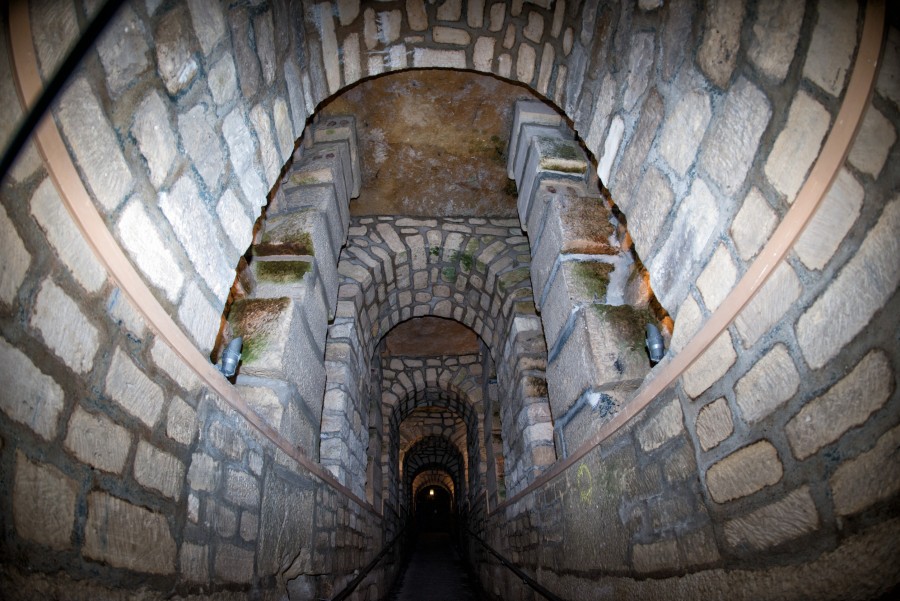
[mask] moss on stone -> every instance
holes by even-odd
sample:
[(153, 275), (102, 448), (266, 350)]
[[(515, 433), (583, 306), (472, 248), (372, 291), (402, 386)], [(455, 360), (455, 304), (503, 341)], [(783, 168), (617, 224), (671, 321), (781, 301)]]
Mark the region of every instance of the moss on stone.
[(530, 276), (530, 270), (527, 266), (509, 271), (499, 276), (498, 280), (499, 284), (500, 290), (505, 292), (517, 285), (527, 280)]
[(291, 182), (296, 185), (310, 185), (320, 183), (316, 177), (308, 175), (294, 174), (290, 179)]
[(257, 262), (256, 273), (258, 280), (266, 282), (281, 284), (287, 284), (300, 282), (304, 276), (311, 268), (311, 263), (306, 261), (261, 261)]
[(444, 281), (452, 283), (456, 281), (457, 272), (456, 268), (452, 266), (447, 266), (442, 269), (442, 277)]
[(282, 314), (291, 302), (289, 298), (278, 298), (276, 299), (243, 299), (234, 303), (228, 318), (236, 336), (243, 336), (242, 359), (244, 363), (252, 363), (259, 359), (268, 344), (270, 336)]
[(594, 304), (592, 308), (607, 326), (615, 330), (624, 347), (635, 352), (641, 352), (645, 346), (646, 328), (647, 323), (657, 323), (657, 319), (649, 307), (636, 308), (629, 305), (620, 305), (616, 306), (610, 305)]
[(614, 268), (612, 264), (602, 262), (590, 261), (578, 262), (573, 265), (573, 273), (579, 286), (590, 296), (594, 299), (599, 300), (605, 300), (609, 283), (610, 275)]

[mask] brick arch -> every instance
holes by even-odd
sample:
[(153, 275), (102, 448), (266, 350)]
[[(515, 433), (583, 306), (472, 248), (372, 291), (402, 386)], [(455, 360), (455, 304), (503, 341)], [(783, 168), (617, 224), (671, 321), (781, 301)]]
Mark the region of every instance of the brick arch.
[(413, 506), (414, 493), (413, 484), (416, 477), (423, 471), (443, 470), (450, 475), (454, 487), (451, 491), (451, 495), (457, 503), (466, 498), (466, 485), (464, 475), (464, 457), (453, 442), (443, 437), (429, 436), (423, 438), (410, 448), (404, 457), (402, 473), (403, 479), (402, 498), (408, 509)]
[(456, 499), (454, 485), (451, 475), (445, 470), (441, 468), (431, 468), (429, 469), (424, 469), (415, 476), (410, 487), (412, 498), (414, 500), (419, 490), (432, 486), (437, 486), (442, 488), (447, 491), (455, 503)]

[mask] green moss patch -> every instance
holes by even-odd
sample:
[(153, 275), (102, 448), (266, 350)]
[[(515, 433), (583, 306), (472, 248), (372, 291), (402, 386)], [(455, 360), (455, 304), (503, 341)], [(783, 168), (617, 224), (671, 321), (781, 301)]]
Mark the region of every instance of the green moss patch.
[(245, 299), (235, 302), (232, 306), (228, 319), (236, 335), (243, 337), (242, 359), (246, 363), (251, 363), (257, 360), (263, 353), (284, 312), (290, 304), (290, 299), (286, 298), (276, 299)]
[(605, 299), (609, 283), (610, 275), (614, 268), (612, 264), (600, 262), (578, 262), (573, 265), (572, 271), (577, 283), (584, 291), (589, 296), (597, 300), (601, 300)]
[(306, 261), (260, 261), (256, 263), (256, 275), (258, 280), (271, 283), (284, 284), (297, 283), (301, 281), (306, 273), (311, 269), (311, 263)]
[(500, 289), (504, 292), (525, 281), (530, 277), (530, 269), (527, 267), (522, 267), (505, 273), (499, 276), (498, 280)]
[(314, 249), (311, 237), (309, 233), (304, 231), (281, 231), (277, 230), (274, 232), (266, 232), (263, 236), (262, 241), (254, 247), (254, 255), (259, 256), (298, 255), (314, 256)]

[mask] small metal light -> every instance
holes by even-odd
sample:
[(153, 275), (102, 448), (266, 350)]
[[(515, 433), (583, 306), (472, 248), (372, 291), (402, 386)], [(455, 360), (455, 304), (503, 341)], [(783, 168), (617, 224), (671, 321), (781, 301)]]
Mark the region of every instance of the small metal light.
[(646, 326), (646, 344), (650, 357), (651, 362), (658, 363), (663, 357), (665, 353), (664, 341), (659, 330), (654, 324), (648, 323)]
[(228, 378), (232, 377), (235, 373), (239, 362), (242, 356), (241, 352), (242, 346), (242, 337), (238, 337), (230, 341), (223, 352), (220, 362), (217, 367), (222, 374)]

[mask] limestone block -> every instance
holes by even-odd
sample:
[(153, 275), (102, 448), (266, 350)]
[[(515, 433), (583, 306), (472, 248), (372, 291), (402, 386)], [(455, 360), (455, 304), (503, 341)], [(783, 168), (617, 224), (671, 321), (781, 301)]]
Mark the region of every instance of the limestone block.
[(196, 373), (161, 339), (157, 338), (154, 342), (151, 348), (151, 356), (156, 365), (172, 378), (176, 383), (187, 391), (192, 392), (196, 390), (200, 387), (200, 380)]
[(55, 438), (58, 428), (58, 419), (64, 405), (64, 393), (58, 384), (50, 377), (41, 372), (27, 356), (0, 336), (0, 381), (10, 383), (15, 382), (15, 386), (8, 387), (0, 397), (0, 409), (12, 420), (26, 425), (41, 437), (48, 441)]
[(247, 444), (242, 435), (231, 426), (220, 420), (215, 420), (209, 427), (207, 431), (207, 438), (212, 446), (221, 451), (236, 461), (241, 462), (247, 449)]
[(900, 239), (895, 233), (900, 230), (900, 197), (895, 196), (886, 206), (875, 226), (869, 231), (856, 254), (845, 266), (825, 291), (799, 319), (796, 327), (797, 339), (805, 359), (813, 370), (822, 367), (865, 327), (873, 316), (895, 292), (900, 282)]
[(732, 414), (727, 402), (724, 398), (720, 398), (702, 408), (696, 420), (696, 429), (697, 437), (704, 451), (708, 451), (730, 436), (734, 430)]
[[(549, 348), (554, 348), (572, 317), (573, 312), (579, 309), (582, 305), (605, 302), (609, 277), (614, 268), (613, 264), (603, 261), (582, 261), (572, 260), (559, 262), (546, 286), (546, 294), (540, 303), (545, 337)], [(535, 283), (535, 289), (540, 289)]]
[(141, 421), (149, 428), (153, 428), (158, 420), (164, 404), (164, 395), (162, 389), (142, 372), (121, 348), (115, 348), (111, 364), (105, 380), (104, 393), (113, 400), (127, 412)]
[(800, 377), (787, 349), (784, 345), (779, 343), (763, 356), (735, 385), (735, 394), (736, 402), (745, 420), (750, 423), (758, 422), (770, 414), (793, 396), (799, 388)]
[(821, 270), (831, 258), (860, 214), (864, 192), (862, 187), (846, 168), (842, 168), (825, 197), (797, 240), (793, 248), (799, 258), (808, 268)]
[(752, 30), (752, 40), (747, 54), (750, 59), (762, 73), (776, 82), (783, 81), (794, 58), (804, 14), (805, 5), (801, 2), (781, 2), (777, 0), (766, 0), (760, 3)]
[(736, 64), (740, 45), (741, 27), (745, 12), (745, 0), (731, 2), (707, 4), (703, 36), (697, 57), (697, 61), (700, 67), (713, 83), (722, 88), (726, 88)]
[(741, 259), (748, 262), (768, 240), (779, 219), (757, 187), (753, 187), (746, 197), (732, 224), (730, 234)]
[(701, 151), (699, 163), (700, 168), (720, 187), (725, 194), (732, 195), (738, 191), (745, 180), (757, 151), (760, 139), (771, 117), (772, 109), (768, 99), (762, 91), (746, 79), (740, 77), (729, 90), (720, 114), (713, 121), (707, 137), (708, 142)]
[[(313, 532), (313, 518), (316, 512), (316, 492), (312, 489), (301, 489), (293, 482), (287, 481), (275, 475), (270, 475), (264, 479), (257, 548), (258, 552), (257, 570), (260, 577), (274, 574), (284, 569), (282, 557), (298, 557), (297, 541), (306, 540), (308, 533)], [(311, 565), (300, 566), (303, 572), (309, 572)], [(319, 503), (320, 510), (326, 504)], [(309, 562), (309, 552), (305, 557)]]
[(768, 440), (761, 440), (732, 453), (710, 467), (706, 474), (706, 485), (713, 500), (718, 503), (723, 503), (752, 494), (781, 480), (783, 473), (783, 467), (775, 448)]
[(237, 77), (234, 62), (231, 56), (226, 54), (215, 63), (209, 70), (207, 79), (207, 83), (214, 101), (218, 106), (223, 107), (231, 102), (235, 97), (237, 93)]
[(767, 281), (757, 292), (751, 300), (741, 311), (735, 321), (735, 326), (742, 339), (745, 348), (750, 348), (767, 332), (778, 323), (799, 297), (802, 291), (801, 283), (793, 269), (787, 262), (781, 262), (775, 269)]
[(803, 75), (832, 96), (839, 96), (844, 85), (856, 44), (857, 5), (839, 0), (829, 0), (818, 5), (817, 19), (803, 69)]
[(225, 481), (225, 499), (240, 506), (252, 509), (259, 507), (259, 485), (257, 480), (251, 474), (227, 467)]
[(855, 367), (851, 372), (822, 395), (808, 402), (786, 426), (785, 430), (794, 455), (802, 461), (825, 446), (837, 440), (851, 428), (864, 424), (872, 414), (881, 409), (894, 391), (895, 381), (889, 360), (881, 350), (870, 351)]
[(143, 486), (157, 491), (174, 500), (178, 500), (185, 475), (185, 468), (183, 463), (174, 456), (157, 448), (144, 440), (139, 440), (134, 463), (134, 475), (137, 482)]
[(337, 115), (317, 124), (313, 129), (313, 141), (321, 143), (344, 141), (349, 145), (349, 153), (352, 184), (349, 189), (351, 198), (356, 198), (360, 195), (361, 179), (360, 162), (355, 117), (351, 115)]
[(160, 195), (159, 205), (185, 250), (194, 267), (223, 305), (234, 279), (234, 271), (226, 260), (223, 241), (218, 234), (215, 220), (207, 208), (193, 179), (186, 175), (178, 179), (170, 190)]
[(55, 3), (37, 4), (32, 8), (32, 30), (41, 72), (45, 80), (52, 76), (65, 58), (68, 50), (76, 42), (79, 32), (79, 26), (75, 3), (71, 0)]
[(242, 397), (249, 407), (267, 423), (275, 429), (280, 431), (282, 423), (282, 418), (284, 411), (284, 405), (278, 394), (271, 387), (248, 385), (246, 376), (239, 376), (238, 381), (238, 388)]
[[(50, 178), (46, 178), (38, 187), (31, 199), (31, 213), (56, 251), (57, 255), (81, 285), (89, 292), (97, 292), (106, 281), (106, 271), (100, 264), (66, 209)], [(18, 237), (13, 229), (9, 233), (16, 238), (10, 246), (14, 246)], [(14, 255), (10, 258), (15, 262), (18, 257)]]
[(763, 549), (778, 545), (813, 531), (819, 527), (819, 517), (808, 487), (803, 486), (782, 499), (738, 518), (727, 521), (724, 528), (726, 540), (730, 546), (740, 548)]
[(20, 451), (16, 451), (14, 487), (12, 493), (12, 512), (16, 531), (20, 537), (54, 549), (62, 550), (72, 547), (71, 539), (75, 516), (75, 506), (78, 490), (77, 483), (52, 466), (32, 462)]
[(89, 495), (87, 521), (85, 525), (85, 542), (82, 552), (88, 558), (105, 562), (113, 566), (132, 570), (143, 573), (169, 574), (174, 572), (177, 548), (165, 516), (131, 504), (102, 492), (94, 492)]
[(349, 202), (353, 184), (349, 141), (318, 142), (305, 151), (299, 161), (295, 160), (295, 165), (287, 175), (288, 181), (295, 185), (326, 184), (332, 184), (336, 194), (337, 205), (343, 228), (349, 227)]
[(881, 436), (872, 449), (842, 464), (829, 480), (836, 513), (841, 516), (857, 513), (877, 502), (894, 496), (900, 489), (900, 462), (897, 461), (896, 452), (900, 442), (900, 427), (895, 427)]
[(855, 167), (877, 179), (897, 138), (897, 133), (892, 123), (870, 103), (848, 157), (849, 162)]
[(286, 161), (289, 160), (292, 155), (295, 143), (295, 137), (287, 103), (282, 96), (275, 99), (273, 107), (273, 112), (274, 126), (282, 158)]
[(214, 306), (195, 282), (191, 281), (187, 285), (184, 296), (178, 308), (178, 316), (187, 331), (191, 336), (199, 349), (208, 354), (212, 351), (217, 336), (220, 330), (222, 321), (222, 310), (225, 302), (223, 298)]
[(679, 352), (691, 339), (698, 330), (703, 321), (703, 316), (699, 306), (692, 296), (689, 294), (679, 309), (675, 322), (675, 326), (670, 345), (670, 349), (674, 352)]
[(214, 527), (216, 534), (223, 538), (230, 538), (236, 533), (237, 527), (237, 518), (236, 513), (224, 505), (215, 503), (212, 499), (208, 499), (206, 509), (207, 523)]
[[(215, 121), (215, 112), (203, 104), (197, 104), (188, 111), (178, 116), (178, 127), (183, 145), (187, 153), (210, 192), (214, 195), (220, 190), (225, 171), (222, 167), (225, 157), (221, 141), (214, 131)], [(212, 81), (212, 73), (209, 80)]]
[(218, 201), (216, 208), (216, 214), (230, 241), (239, 254), (244, 255), (252, 240), (253, 223), (248, 216), (244, 207), (234, 194), (231, 189), (227, 189)]
[(87, 80), (82, 77), (71, 83), (61, 97), (57, 111), (60, 125), (90, 190), (102, 209), (109, 213), (116, 209), (133, 187), (133, 177), (120, 148), (118, 140)]
[(39, 331), (45, 344), (72, 369), (78, 373), (84, 374), (92, 370), (94, 357), (99, 347), (99, 332), (91, 323), (74, 300), (69, 296), (51, 280), (47, 279), (41, 284), (29, 325)]
[(190, 582), (204, 583), (209, 580), (208, 565), (208, 558), (209, 548), (205, 545), (199, 545), (188, 542), (183, 542), (180, 548), (180, 571), (181, 576)]
[(718, 234), (716, 229), (719, 214), (717, 201), (702, 179), (697, 178), (694, 182), (687, 197), (680, 203), (667, 238), (659, 250), (647, 264), (654, 290), (663, 306), (675, 306), (674, 300), (680, 288), (696, 273), (708, 242)]
[(108, 296), (106, 304), (106, 313), (111, 318), (114, 323), (128, 331), (135, 337), (142, 340), (146, 334), (147, 328), (146, 323), (141, 315), (125, 296), (119, 288), (113, 288)]
[(550, 80), (555, 62), (555, 47), (549, 43), (545, 43), (541, 53), (541, 58), (537, 84), (537, 90), (540, 95), (548, 95)]
[(215, 492), (220, 479), (220, 473), (219, 466), (216, 460), (205, 454), (195, 452), (192, 456), (190, 465), (187, 476), (188, 482), (192, 490), (199, 490), (209, 492)]
[(481, 36), (475, 42), (473, 54), (473, 61), (476, 71), (493, 72), (493, 64), (496, 41), (493, 37)]
[[(519, 147), (523, 124), (531, 124), (557, 127), (563, 124), (561, 116), (542, 102), (520, 100), (515, 103), (514, 108), (513, 124), (509, 141), (507, 170), (509, 179), (517, 179), (515, 166), (521, 161), (517, 161), (517, 154)], [(505, 7), (500, 3), (495, 3), (491, 10), (493, 20), (494, 7), (499, 7), (502, 12)]]
[(466, 50), (441, 50), (416, 47), (413, 51), (413, 66), (416, 68), (434, 68), (467, 69)]
[(652, 256), (652, 252), (656, 247), (662, 228), (670, 213), (675, 199), (670, 180), (656, 166), (651, 166), (646, 172), (640, 183), (629, 211), (628, 224), (638, 255), (646, 258)]
[(117, 96), (151, 66), (147, 56), (149, 48), (145, 39), (146, 34), (142, 22), (131, 7), (126, 6), (121, 9), (106, 27), (97, 45), (97, 49), (106, 75), (108, 85), (113, 97)]
[(710, 311), (715, 311), (733, 287), (737, 279), (737, 270), (725, 245), (719, 245), (706, 267), (701, 274), (697, 281), (697, 286), (700, 291), (706, 305)]
[(134, 198), (124, 207), (118, 222), (119, 239), (130, 256), (149, 283), (161, 289), (169, 300), (174, 302), (178, 297), (184, 284), (184, 277), (172, 254), (140, 200)]
[(765, 167), (766, 176), (778, 192), (785, 195), (788, 203), (792, 203), (804, 181), (813, 163), (817, 157), (830, 123), (830, 115), (823, 105), (801, 90), (794, 99), (789, 110), (787, 122), (779, 134), (768, 157)]
[(152, 91), (144, 99), (139, 106), (135, 115), (131, 130), (149, 167), (151, 183), (158, 189), (162, 186), (178, 153), (175, 137), (170, 126), (166, 104), (158, 92)]
[(489, 31), (494, 32), (498, 32), (501, 30), (506, 19), (506, 12), (507, 4), (502, 2), (496, 2), (490, 5), (490, 18)]
[(655, 52), (654, 33), (635, 33), (631, 36), (627, 70), (628, 72), (626, 87), (623, 98), (623, 108), (627, 111), (633, 110), (636, 104), (646, 91), (654, 61)]
[[(521, 178), (517, 179), (519, 194), (517, 202), (520, 221), (524, 224), (528, 223), (533, 204), (533, 195), (539, 184), (545, 178), (572, 180), (576, 184), (584, 183), (587, 171), (587, 162), (581, 149), (575, 141), (556, 137), (536, 136), (532, 137), (527, 152)], [(526, 125), (523, 129), (527, 132), (532, 126)], [(523, 137), (529, 135), (523, 132)]]
[(166, 435), (170, 438), (184, 445), (190, 445), (193, 440), (198, 428), (198, 420), (196, 410), (178, 397), (174, 397), (170, 403), (167, 413), (166, 431)]
[[(567, 129), (557, 126), (551, 126), (542, 124), (526, 123), (521, 124), (516, 140), (517, 147), (515, 153), (516, 157), (512, 167), (513, 178), (517, 183), (520, 194), (525, 175), (525, 170), (528, 159), (528, 155), (533, 139), (537, 136), (564, 139), (570, 136)], [(510, 145), (514, 142), (511, 140)]]
[(272, 134), (272, 125), (268, 110), (262, 104), (258, 104), (250, 110), (250, 119), (259, 144), (260, 153), (267, 187), (272, 187), (275, 183), (283, 165), (275, 140)]
[(461, 46), (468, 46), (471, 41), (471, 37), (469, 33), (463, 29), (451, 27), (437, 26), (432, 29), (432, 40), (437, 43)]
[(184, 7), (169, 11), (158, 22), (154, 37), (157, 59), (157, 68), (169, 94), (173, 96), (188, 88), (199, 71), (199, 66), (194, 55), (196, 51)]
[(275, 45), (272, 11), (268, 10), (260, 14), (256, 15), (253, 20), (253, 25), (254, 39), (259, 60), (261, 65), (263, 78), (266, 85), (271, 86), (275, 81), (275, 76), (277, 64), (277, 59)]
[(131, 443), (131, 435), (125, 428), (100, 415), (89, 414), (78, 406), (69, 421), (68, 430), (64, 444), (79, 460), (100, 470), (120, 474), (125, 466)]
[(438, 8), (436, 16), (438, 21), (459, 21), (461, 17), (462, 5), (462, 0), (445, 0)]
[(0, 301), (11, 307), (21, 286), (31, 262), (31, 255), (26, 249), (22, 240), (8, 216), (4, 207), (0, 206), (0, 256), (3, 256), (3, 261), (0, 261)]
[(201, 0), (188, 0), (188, 6), (194, 30), (204, 55), (209, 56), (219, 41), (225, 34), (227, 30), (224, 16), (220, 4), (213, 2), (205, 2)]
[(637, 438), (642, 450), (648, 452), (655, 450), (684, 431), (682, 410), (680, 402), (676, 396), (667, 403), (654, 415), (637, 428)]
[(325, 215), (328, 235), (333, 248), (337, 253), (344, 246), (349, 230), (349, 217), (345, 220), (338, 202), (335, 187), (331, 184), (324, 184), (296, 185), (289, 178), (283, 185), (284, 194), (277, 196), (267, 212), (268, 221), (278, 216), (300, 210), (311, 209), (320, 212)]
[(427, 29), (428, 25), (428, 18), (424, 0), (406, 0), (406, 14), (410, 29), (414, 31), (423, 31)]
[(228, 148), (231, 163), (245, 197), (251, 207), (261, 207), (267, 203), (267, 188), (260, 177), (258, 167), (258, 151), (254, 140), (250, 133), (243, 115), (239, 107), (232, 110), (225, 118), (222, 125), (222, 133)]
[(711, 107), (709, 95), (699, 88), (692, 87), (681, 95), (668, 119), (664, 123), (661, 134), (659, 145), (660, 153), (663, 159), (683, 178), (696, 158), (698, 150), (711, 118)]

